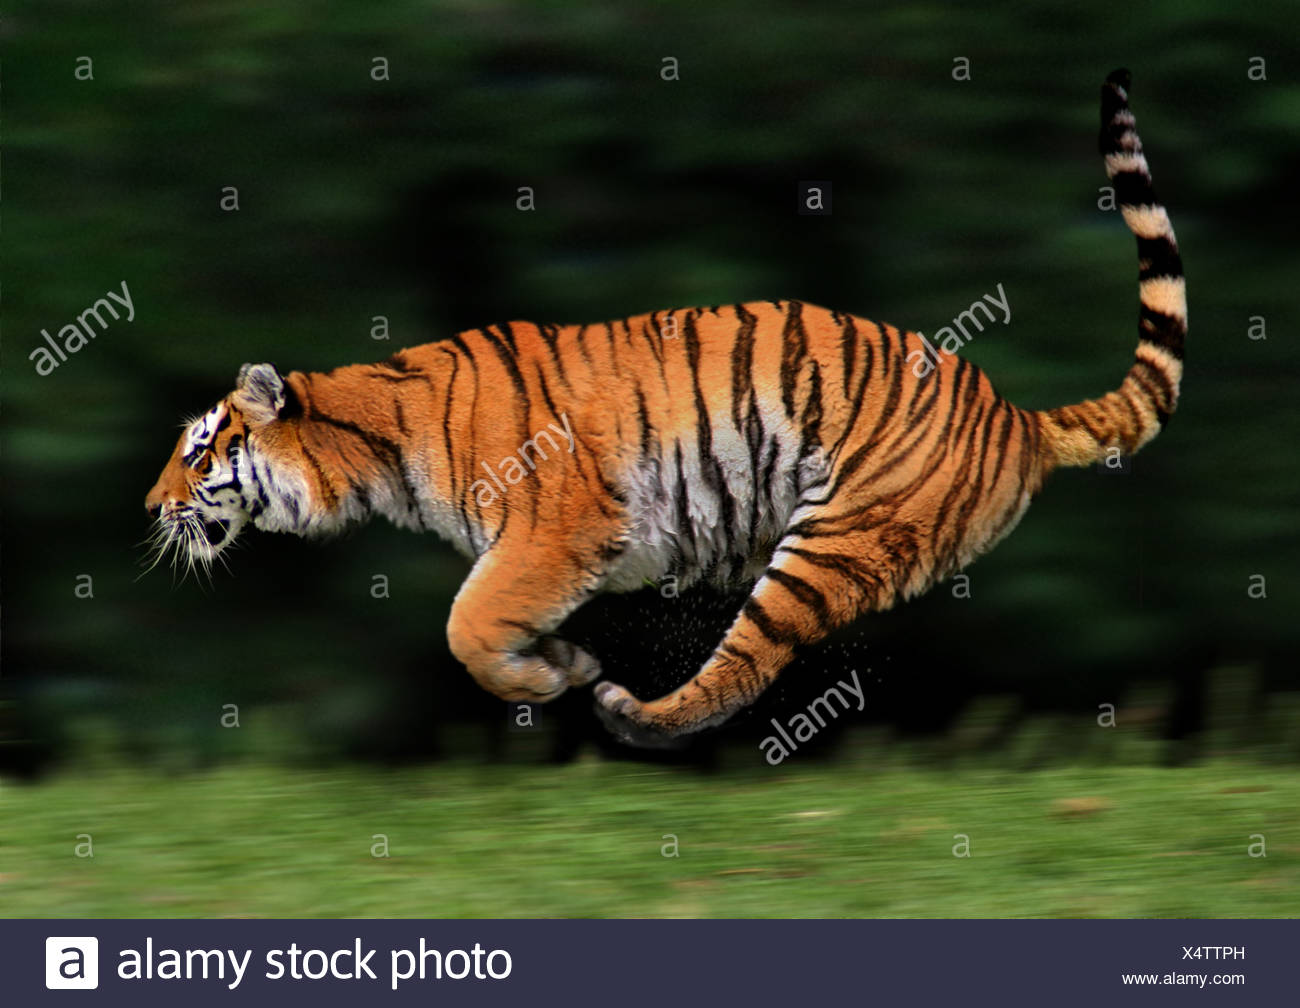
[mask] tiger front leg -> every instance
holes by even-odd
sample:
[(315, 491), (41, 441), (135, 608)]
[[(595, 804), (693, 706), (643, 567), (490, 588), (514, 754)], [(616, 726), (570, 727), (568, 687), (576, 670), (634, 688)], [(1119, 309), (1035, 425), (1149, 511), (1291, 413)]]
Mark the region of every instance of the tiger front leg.
[(514, 558), (500, 544), (479, 560), (453, 604), (448, 625), (448, 639), (451, 650), (483, 689), (505, 700), (516, 702), (545, 702), (554, 699), (571, 686), (584, 685), (599, 677), (601, 669), (595, 656), (552, 633), (590, 594), (589, 576), (582, 570), (569, 571), (569, 576), (540, 560), (530, 561), (525, 554)]

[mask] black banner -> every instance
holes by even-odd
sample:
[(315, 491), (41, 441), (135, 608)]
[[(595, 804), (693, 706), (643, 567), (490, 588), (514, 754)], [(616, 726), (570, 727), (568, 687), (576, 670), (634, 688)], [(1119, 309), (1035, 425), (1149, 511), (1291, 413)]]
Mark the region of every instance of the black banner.
[(316, 1006), (386, 1003), (400, 1004), (513, 1005), (526, 1002), (631, 1006), (718, 1003), (797, 1006), (828, 997), (881, 1005), (930, 1004), (956, 997), (999, 1005), (1198, 1004), (1282, 1004), (1295, 1002), (1297, 921), (1132, 920), (1128, 921), (1036, 920), (951, 921), (931, 920), (806, 921), (630, 920), (478, 921), (362, 920), (0, 920), (5, 1002), (12, 1005), (77, 1002), (62, 990), (86, 991), (86, 1003), (110, 1005), (271, 1005), (286, 997)]

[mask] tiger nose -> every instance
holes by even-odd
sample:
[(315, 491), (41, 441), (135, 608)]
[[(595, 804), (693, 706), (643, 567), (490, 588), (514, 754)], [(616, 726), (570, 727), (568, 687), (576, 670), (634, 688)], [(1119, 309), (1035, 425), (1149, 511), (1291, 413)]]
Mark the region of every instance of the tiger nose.
[(161, 478), (150, 490), (146, 496), (144, 504), (147, 513), (154, 518), (160, 517), (163, 508), (169, 496), (167, 489), (163, 485)]
[(146, 511), (150, 517), (156, 519), (161, 516), (164, 506), (167, 504), (169, 495), (166, 491), (155, 487), (147, 494), (144, 504)]

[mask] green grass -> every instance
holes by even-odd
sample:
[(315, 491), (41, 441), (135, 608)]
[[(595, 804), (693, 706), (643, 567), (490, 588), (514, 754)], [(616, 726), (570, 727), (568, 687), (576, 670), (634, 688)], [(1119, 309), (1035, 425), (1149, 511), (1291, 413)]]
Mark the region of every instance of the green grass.
[[(5, 785), (0, 793), (0, 913), (5, 916), (528, 917), (543, 916), (1274, 917), (1300, 914), (1300, 777), (1294, 769), (1223, 758), (1191, 768), (1081, 767), (1014, 772), (981, 764), (955, 770), (924, 767), (860, 748), (842, 761), (705, 774), (591, 760), (563, 766), (445, 764), (393, 771), (349, 767), (308, 771), (249, 763), (187, 776), (113, 766), (31, 787)], [(74, 857), (77, 834), (91, 833), (94, 858)], [(372, 858), (373, 834), (386, 834), (391, 857)], [(1267, 857), (1248, 857), (1251, 834), (1263, 834)], [(956, 833), (969, 836), (970, 857), (953, 857)], [(676, 835), (678, 857), (662, 857), (666, 834)]]

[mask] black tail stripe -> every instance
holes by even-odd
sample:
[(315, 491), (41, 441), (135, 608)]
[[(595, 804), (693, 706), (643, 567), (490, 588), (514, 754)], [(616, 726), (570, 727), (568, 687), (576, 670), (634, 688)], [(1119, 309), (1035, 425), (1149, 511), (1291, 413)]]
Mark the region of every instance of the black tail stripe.
[(1183, 322), (1143, 303), (1140, 307), (1140, 339), (1166, 349), (1180, 361), (1183, 357), (1185, 338), (1185, 328)]
[(1115, 122), (1116, 116), (1128, 108), (1127, 91), (1130, 85), (1131, 78), (1127, 70), (1120, 69), (1111, 73), (1102, 87), (1100, 109), (1101, 130), (1099, 146), (1102, 154), (1114, 153), (1123, 148), (1118, 145), (1118, 141), (1130, 128), (1126, 125)]
[(1149, 176), (1137, 170), (1119, 171), (1112, 179), (1117, 202), (1122, 206), (1160, 205), (1155, 193), (1152, 182)]
[(1176, 246), (1165, 235), (1154, 238), (1137, 237), (1137, 245), (1140, 268), (1140, 279), (1144, 280), (1156, 277), (1183, 277), (1183, 268), (1180, 255)]
[(1133, 368), (1139, 371), (1145, 378), (1158, 388), (1160, 395), (1159, 400), (1168, 403), (1173, 402), (1175, 395), (1174, 391), (1165, 372), (1148, 361), (1139, 357), (1135, 361)]

